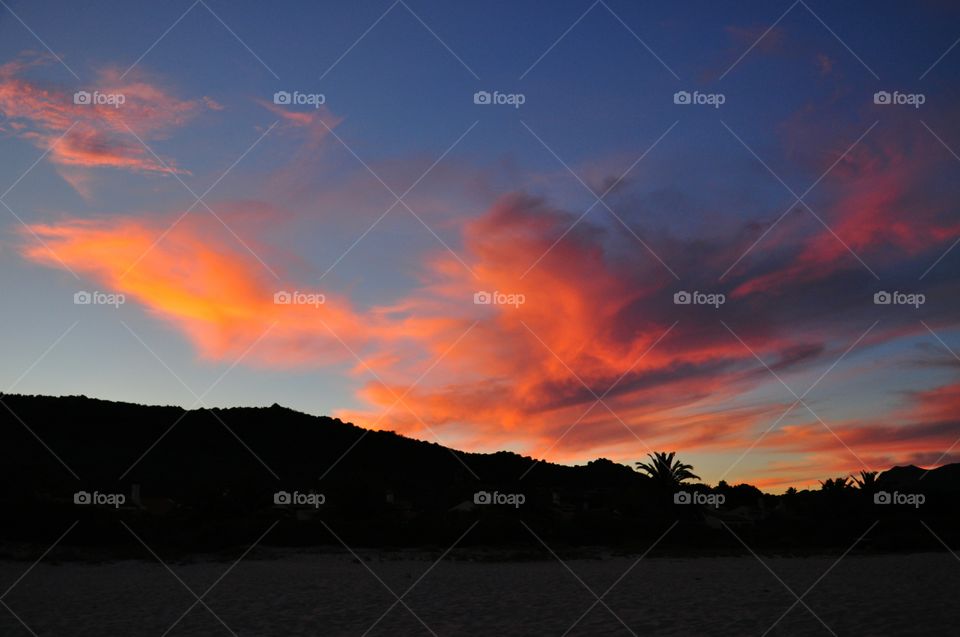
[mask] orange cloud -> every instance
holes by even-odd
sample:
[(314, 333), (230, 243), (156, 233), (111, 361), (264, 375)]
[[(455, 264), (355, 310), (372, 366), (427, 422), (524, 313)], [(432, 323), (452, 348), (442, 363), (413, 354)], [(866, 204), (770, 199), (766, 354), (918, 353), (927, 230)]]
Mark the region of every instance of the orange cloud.
[[(181, 330), (206, 360), (236, 360), (261, 338), (262, 342), (244, 359), (255, 365), (268, 366), (314, 365), (343, 360), (346, 353), (323, 325), (358, 343), (377, 336), (376, 326), (364, 325), (346, 299), (324, 290), (300, 290), (280, 283), (218, 224), (206, 217), (193, 215), (183, 218), (161, 239), (166, 227), (157, 221), (130, 218), (108, 221), (78, 221), (57, 225), (36, 225), (31, 228), (50, 249), (27, 241), (23, 250), (24, 257), (44, 265), (58, 266), (60, 261), (107, 289), (123, 293), (139, 302), (150, 312)], [(321, 298), (302, 297), (303, 304), (276, 305), (274, 294), (281, 291), (325, 295)]]
[[(576, 218), (528, 196), (504, 196), (488, 212), (465, 226), (462, 254), (472, 273), (450, 256), (431, 261), (422, 288), (405, 301), (422, 316), (459, 318), (421, 342), (431, 354), (414, 357), (420, 369), (443, 357), (434, 370), (384, 418), (382, 410), (390, 407), (418, 373), (401, 363), (378, 371), (391, 387), (371, 382), (361, 395), (380, 409), (340, 414), (360, 422), (380, 419), (398, 429), (431, 438), (420, 422), (425, 422), (447, 442), (485, 448), (521, 445), (523, 451), (562, 460), (597, 449), (608, 455), (620, 445), (634, 457), (645, 450), (641, 442), (686, 441), (722, 446), (748, 425), (741, 419), (716, 417), (711, 425), (683, 409), (698, 401), (718, 402), (731, 396), (740, 383), (735, 367), (753, 357), (719, 325), (706, 332), (694, 325), (673, 327), (672, 281), (657, 262), (635, 253), (619, 263), (608, 255), (595, 228), (579, 227), (554, 245)], [(517, 305), (474, 305), (473, 296), (477, 291), (500, 292), (508, 302), (512, 295), (525, 301)], [(778, 339), (766, 337), (758, 345), (779, 347)], [(477, 326), (446, 352), (474, 320)], [(590, 406), (603, 394), (612, 412), (602, 405)], [(683, 423), (675, 428), (664, 426), (668, 422)], [(575, 422), (578, 427), (563, 434)]]
[(47, 158), (59, 168), (67, 181), (84, 193), (89, 177), (78, 170), (107, 167), (142, 173), (176, 172), (185, 173), (173, 159), (158, 160), (136, 137), (147, 142), (165, 137), (204, 110), (223, 108), (208, 98), (197, 100), (180, 100), (165, 89), (135, 73), (124, 79), (116, 69), (101, 69), (93, 86), (82, 89), (91, 95), (122, 96), (122, 105), (76, 103), (75, 92), (58, 86), (48, 86), (22, 77), (31, 69), (49, 62), (45, 57), (29, 60), (17, 60), (0, 66), (0, 113), (7, 118), (9, 133), (29, 141), (44, 151), (51, 149)]

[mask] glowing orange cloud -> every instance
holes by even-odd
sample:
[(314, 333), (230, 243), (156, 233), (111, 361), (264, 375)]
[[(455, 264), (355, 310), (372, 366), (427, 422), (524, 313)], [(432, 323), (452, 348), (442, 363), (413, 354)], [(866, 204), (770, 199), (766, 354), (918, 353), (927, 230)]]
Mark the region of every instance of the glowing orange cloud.
[[(36, 225), (31, 228), (46, 244), (26, 243), (22, 253), (30, 260), (57, 267), (61, 261), (77, 272), (91, 277), (107, 289), (121, 292), (142, 303), (147, 310), (183, 331), (204, 358), (215, 360), (236, 360), (256, 343), (246, 360), (254, 364), (271, 366), (314, 365), (343, 359), (346, 353), (324, 326), (359, 344), (377, 332), (357, 318), (348, 301), (325, 290), (299, 289), (276, 281), (263, 266), (217, 224), (206, 217), (187, 216), (161, 237), (166, 228), (155, 220), (123, 219), (107, 222), (73, 222), (57, 226)], [(279, 292), (302, 293), (289, 304), (276, 304), (275, 294)]]
[[(617, 456), (616, 448), (633, 457), (646, 451), (644, 445), (683, 440), (717, 446), (731, 445), (750, 424), (739, 416), (698, 418), (683, 409), (702, 399), (701, 409), (731, 396), (741, 381), (728, 368), (752, 358), (721, 326), (705, 334), (695, 326), (676, 326), (663, 306), (672, 304), (672, 282), (656, 261), (638, 257), (616, 264), (605, 252), (595, 229), (575, 230), (553, 245), (575, 219), (530, 197), (511, 195), (502, 198), (485, 214), (465, 226), (463, 253), (471, 272), (451, 257), (432, 260), (422, 288), (405, 301), (426, 316), (463, 317), (423, 342), (430, 355), (416, 355), (417, 369), (398, 364), (377, 371), (392, 386), (370, 383), (361, 395), (380, 409), (340, 414), (359, 422), (382, 421), (402, 431), (477, 448), (520, 444), (526, 452), (562, 460), (596, 450)], [(499, 291), (507, 305), (473, 305), (473, 294)], [(436, 362), (436, 366), (417, 387), (408, 387), (419, 371)], [(783, 343), (768, 335), (757, 346), (780, 347)], [(410, 390), (403, 403), (384, 415), (398, 396)], [(510, 296), (523, 299), (523, 304), (509, 305)], [(603, 405), (594, 405), (597, 396), (605, 395)], [(477, 325), (464, 336), (465, 329), (473, 320)]]

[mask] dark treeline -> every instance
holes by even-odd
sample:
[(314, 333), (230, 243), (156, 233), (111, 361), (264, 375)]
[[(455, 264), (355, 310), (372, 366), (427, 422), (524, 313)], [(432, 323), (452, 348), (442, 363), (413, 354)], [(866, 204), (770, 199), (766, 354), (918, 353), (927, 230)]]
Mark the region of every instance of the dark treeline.
[(174, 551), (212, 551), (251, 543), (276, 520), (280, 521), (263, 543), (275, 546), (340, 546), (330, 530), (351, 546), (389, 548), (444, 548), (478, 521), (460, 545), (522, 551), (542, 547), (532, 533), (561, 551), (600, 547), (618, 551), (641, 552), (676, 523), (658, 546), (660, 552), (742, 552), (742, 541), (755, 550), (801, 552), (846, 549), (876, 522), (857, 547), (857, 551), (939, 550), (960, 544), (960, 465), (949, 465), (928, 472), (916, 467), (898, 467), (882, 473), (825, 479), (821, 489), (770, 495), (750, 485), (701, 485), (692, 468), (669, 454), (646, 459), (636, 469), (602, 459), (574, 467), (539, 462), (513, 453), (473, 454), (279, 407), (184, 411), (176, 407), (151, 407), (74, 397), (60, 398), (0, 395), (0, 539), (10, 555), (20, 546), (49, 543), (78, 519), (62, 546), (121, 555), (144, 553), (121, 520), (151, 545)]

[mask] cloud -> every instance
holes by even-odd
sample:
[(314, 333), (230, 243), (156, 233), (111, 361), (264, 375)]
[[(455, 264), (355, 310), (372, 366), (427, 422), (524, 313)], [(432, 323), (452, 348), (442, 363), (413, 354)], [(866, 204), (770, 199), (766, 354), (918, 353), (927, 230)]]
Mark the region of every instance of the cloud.
[[(431, 424), (431, 428), (495, 446), (525, 438), (523, 450), (558, 455), (629, 445), (637, 453), (638, 437), (653, 444), (668, 439), (706, 445), (725, 446), (737, 432), (746, 432), (749, 423), (695, 417), (688, 409), (694, 403), (717, 404), (756, 382), (770, 379), (749, 353), (719, 322), (713, 308), (681, 317), (672, 299), (678, 285), (667, 272), (638, 245), (630, 252), (613, 249), (609, 233), (585, 223), (568, 232), (576, 217), (529, 196), (511, 195), (501, 198), (487, 213), (466, 225), (463, 254), (476, 278), (451, 258), (434, 260), (422, 287), (407, 301), (422, 315), (461, 318), (443, 332), (428, 335), (444, 348), (458, 339), (465, 323), (479, 322), (450, 352), (433, 350), (433, 356), (444, 356), (430, 375), (404, 398), (409, 410), (398, 408), (385, 419), (397, 428), (424, 434), (419, 419)], [(833, 349), (820, 342), (798, 343), (771, 329), (754, 329), (764, 322), (752, 307), (725, 317), (750, 332), (754, 348), (771, 355), (771, 365), (782, 370), (806, 364)], [(472, 296), (479, 289), (523, 296), (526, 302), (518, 306), (474, 306)], [(385, 409), (407, 388), (400, 381), (388, 391), (377, 382), (364, 389), (363, 397)], [(343, 413), (361, 422), (382, 418), (382, 411)], [(414, 378), (413, 369), (381, 370), (382, 377)], [(558, 447), (553, 445), (573, 423), (579, 423)], [(434, 361), (419, 355), (415, 359), (423, 368)], [(602, 394), (607, 406), (591, 407)], [(663, 423), (671, 421), (687, 424), (671, 429)]]
[(882, 469), (892, 465), (918, 463), (927, 464), (942, 463), (957, 446), (960, 436), (960, 383), (950, 383), (932, 389), (913, 392), (908, 395), (907, 402), (892, 412), (870, 421), (857, 418), (831, 423), (827, 426), (815, 421), (780, 427), (761, 442), (760, 446), (780, 453), (805, 454), (816, 458), (824, 466), (858, 466), (854, 453), (872, 468)]
[(325, 144), (332, 132), (344, 119), (333, 114), (324, 106), (308, 110), (297, 110), (288, 106), (277, 105), (259, 98), (256, 102), (276, 116), (277, 135), (286, 136), (296, 141), (295, 149), (287, 160), (283, 169), (273, 173), (265, 187), (272, 192), (280, 193), (283, 198), (302, 196), (306, 193), (313, 194), (317, 185), (318, 165), (322, 160)]
[(24, 77), (29, 71), (50, 62), (47, 58), (17, 59), (0, 66), (0, 113), (6, 118), (8, 134), (27, 140), (43, 151), (51, 150), (47, 156), (68, 182), (82, 193), (89, 192), (90, 169), (111, 168), (140, 173), (188, 172), (173, 159), (157, 157), (136, 138), (146, 143), (165, 138), (173, 131), (182, 127), (204, 110), (223, 108), (209, 98), (190, 100), (177, 98), (170, 91), (138, 72), (124, 78), (115, 68), (100, 69), (92, 86), (81, 89), (92, 95), (122, 96), (123, 103), (118, 106), (113, 104), (75, 103), (75, 92), (60, 86), (46, 85)]
[[(794, 215), (783, 220), (780, 233), (770, 232), (732, 273), (740, 282), (732, 292), (735, 297), (761, 292), (776, 294), (802, 283), (812, 283), (833, 277), (841, 270), (858, 271), (871, 275), (867, 269), (893, 271), (920, 256), (927, 256), (931, 264), (938, 251), (960, 232), (960, 222), (956, 218), (953, 187), (942, 183), (943, 171), (936, 139), (892, 122), (877, 140), (866, 140), (842, 156), (840, 147), (825, 155), (817, 169), (825, 171), (835, 162), (839, 162), (818, 187), (832, 194), (826, 207), (811, 202), (812, 213), (798, 203)], [(763, 268), (759, 273), (750, 266), (775, 254), (782, 267)], [(744, 250), (763, 234), (767, 227), (758, 226), (744, 241)], [(806, 135), (824, 133), (799, 124)], [(802, 231), (801, 220), (814, 232)]]
[[(263, 367), (289, 367), (306, 364), (313, 366), (343, 360), (346, 353), (322, 325), (357, 342), (377, 336), (369, 324), (363, 329), (348, 300), (328, 291), (282, 287), (262, 265), (209, 216), (191, 215), (168, 227), (176, 219), (153, 217), (149, 220), (137, 218), (69, 222), (57, 225), (35, 225), (31, 228), (50, 250), (27, 240), (22, 253), (29, 260), (54, 267), (62, 262), (109, 290), (120, 291), (139, 302), (149, 312), (184, 333), (204, 360), (237, 360), (260, 338), (263, 342), (247, 355), (246, 362)], [(274, 293), (281, 291), (324, 295), (324, 304), (275, 304)], [(243, 212), (223, 211), (223, 215), (233, 220)], [(267, 249), (248, 240), (248, 244), (267, 255)]]

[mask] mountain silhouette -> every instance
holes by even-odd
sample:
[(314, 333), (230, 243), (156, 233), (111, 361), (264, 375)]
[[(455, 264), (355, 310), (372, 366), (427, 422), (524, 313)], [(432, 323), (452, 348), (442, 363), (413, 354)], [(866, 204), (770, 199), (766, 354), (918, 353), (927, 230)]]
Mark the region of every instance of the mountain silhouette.
[(189, 551), (212, 550), (249, 541), (277, 520), (268, 542), (291, 546), (336, 544), (332, 529), (352, 544), (387, 547), (442, 546), (478, 522), (464, 545), (530, 546), (532, 527), (554, 546), (606, 546), (638, 551), (677, 522), (662, 550), (739, 550), (730, 529), (756, 547), (800, 551), (848, 545), (874, 521), (881, 521), (863, 546), (879, 550), (941, 549), (919, 522), (934, 526), (950, 546), (960, 541), (956, 499), (960, 492), (960, 464), (948, 465), (929, 471), (914, 466), (895, 467), (879, 475), (870, 491), (853, 488), (845, 479), (821, 490), (766, 494), (751, 485), (707, 485), (686, 481), (669, 486), (630, 467), (601, 458), (581, 466), (558, 465), (507, 452), (469, 453), (383, 431), (368, 430), (333, 418), (312, 416), (282, 407), (185, 410), (169, 406), (146, 406), (80, 397), (0, 395), (0, 493), (5, 504), (0, 511), (0, 542), (11, 545), (56, 537), (69, 523), (81, 520), (64, 544), (122, 551), (136, 549), (121, 522), (137, 528), (149, 542)]

